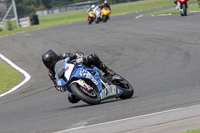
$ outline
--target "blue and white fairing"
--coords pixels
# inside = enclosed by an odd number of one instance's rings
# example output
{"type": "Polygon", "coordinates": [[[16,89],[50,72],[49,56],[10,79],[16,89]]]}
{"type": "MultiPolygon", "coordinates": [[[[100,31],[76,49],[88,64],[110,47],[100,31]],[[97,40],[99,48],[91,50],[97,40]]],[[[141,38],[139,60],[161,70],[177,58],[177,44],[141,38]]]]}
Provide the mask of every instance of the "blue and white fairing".
{"type": "MultiPolygon", "coordinates": [[[[112,85],[110,86],[102,81],[101,80],[99,76],[98,68],[97,67],[89,68],[87,67],[82,63],[75,65],[67,62],[71,59],[69,57],[64,60],[61,60],[56,63],[55,67],[55,71],[56,75],[55,74],[57,86],[60,87],[65,87],[70,93],[71,91],[69,87],[68,89],[68,82],[71,82],[72,79],[76,79],[78,81],[72,81],[78,83],[82,86],[84,87],[88,87],[88,85],[82,80],[79,79],[88,79],[92,81],[97,87],[99,91],[98,94],[100,95],[101,99],[103,99],[109,96],[114,95],[121,93],[123,92],[114,85],[112,85]],[[102,83],[105,87],[105,89],[102,88],[102,83]],[[65,79],[64,81],[63,76],[64,74],[65,79]]],[[[88,90],[90,89],[89,87],[88,90]]]]}

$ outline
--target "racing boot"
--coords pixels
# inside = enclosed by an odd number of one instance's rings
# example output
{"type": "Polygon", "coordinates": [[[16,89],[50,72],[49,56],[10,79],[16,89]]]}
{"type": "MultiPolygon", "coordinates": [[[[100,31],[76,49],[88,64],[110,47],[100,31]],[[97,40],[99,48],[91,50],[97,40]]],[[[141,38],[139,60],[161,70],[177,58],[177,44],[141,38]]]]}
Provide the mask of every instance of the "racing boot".
{"type": "Polygon", "coordinates": [[[68,101],[73,104],[76,103],[77,103],[81,100],[79,98],[72,94],[68,94],[68,101]]]}
{"type": "Polygon", "coordinates": [[[106,65],[102,63],[99,68],[101,69],[99,70],[102,70],[105,74],[107,76],[113,77],[116,73],[111,69],[106,66],[106,65]]]}

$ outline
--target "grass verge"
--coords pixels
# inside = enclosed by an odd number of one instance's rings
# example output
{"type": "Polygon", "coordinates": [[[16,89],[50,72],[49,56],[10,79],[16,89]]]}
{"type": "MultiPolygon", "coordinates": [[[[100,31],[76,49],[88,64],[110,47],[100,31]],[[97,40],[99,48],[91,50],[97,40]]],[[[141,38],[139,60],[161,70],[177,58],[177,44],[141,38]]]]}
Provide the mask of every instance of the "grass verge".
{"type": "MultiPolygon", "coordinates": [[[[180,13],[178,9],[177,8],[176,10],[174,5],[174,9],[172,9],[161,11],[150,13],[143,15],[144,17],[147,16],[157,15],[164,14],[179,14],[180,13]]],[[[200,11],[200,9],[198,5],[199,4],[194,4],[196,5],[192,5],[188,7],[188,12],[193,11],[200,11]]]]}
{"type": "Polygon", "coordinates": [[[182,133],[200,133],[200,129],[195,129],[197,130],[190,130],[182,133]]]}
{"type": "Polygon", "coordinates": [[[0,94],[1,94],[9,90],[22,80],[22,75],[20,74],[10,66],[6,64],[5,64],[0,61],[0,94]]]}
{"type": "MultiPolygon", "coordinates": [[[[59,25],[69,23],[79,22],[82,21],[86,21],[87,15],[86,10],[87,12],[87,9],[83,9],[83,10],[70,11],[62,13],[46,15],[47,16],[41,16],[39,17],[40,25],[27,27],[25,28],[20,28],[9,31],[9,30],[0,32],[0,36],[1,36],[14,33],[21,32],[34,29],[47,27],[59,25]]],[[[169,0],[139,0],[139,1],[112,5],[111,4],[112,12],[111,16],[114,16],[122,14],[131,13],[142,10],[154,9],[154,8],[170,6],[174,5],[173,1],[169,0]]],[[[190,2],[194,2],[196,0],[190,0],[190,2]]]]}

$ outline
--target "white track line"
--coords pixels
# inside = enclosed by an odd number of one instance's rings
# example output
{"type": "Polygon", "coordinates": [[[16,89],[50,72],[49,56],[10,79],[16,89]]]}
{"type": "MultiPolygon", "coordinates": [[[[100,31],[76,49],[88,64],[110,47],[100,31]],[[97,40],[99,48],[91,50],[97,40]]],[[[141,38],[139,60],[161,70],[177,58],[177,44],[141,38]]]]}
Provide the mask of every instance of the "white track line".
{"type": "Polygon", "coordinates": [[[159,16],[171,16],[173,14],[161,14],[157,15],[151,15],[152,17],[159,16]]]}
{"type": "Polygon", "coordinates": [[[135,17],[136,19],[142,17],[144,15],[142,14],[140,15],[135,17]]]}
{"type": "Polygon", "coordinates": [[[14,87],[10,90],[0,95],[0,97],[2,97],[14,91],[23,85],[30,80],[31,76],[25,71],[16,65],[11,61],[1,54],[0,53],[0,58],[1,58],[5,61],[15,69],[21,73],[25,76],[25,79],[20,83],[18,85],[14,87]]]}
{"type": "Polygon", "coordinates": [[[124,121],[131,120],[139,118],[142,118],[155,115],[162,114],[175,111],[180,110],[185,108],[177,108],[175,109],[167,110],[165,111],[157,112],[149,114],[138,116],[127,118],[117,120],[106,122],[101,123],[87,126],[82,125],[84,126],[82,126],[68,129],[56,132],[53,133],[63,133],[76,130],[81,129],[83,129],[97,126],[104,125],[108,124],[113,123],[124,121]]]}

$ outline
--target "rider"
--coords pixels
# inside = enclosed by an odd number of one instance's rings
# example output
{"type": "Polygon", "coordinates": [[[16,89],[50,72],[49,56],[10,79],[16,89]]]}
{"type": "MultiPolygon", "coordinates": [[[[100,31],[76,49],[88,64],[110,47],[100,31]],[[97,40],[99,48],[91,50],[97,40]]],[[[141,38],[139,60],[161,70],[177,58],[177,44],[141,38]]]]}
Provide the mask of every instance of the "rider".
{"type": "Polygon", "coordinates": [[[101,6],[101,9],[105,8],[103,7],[108,7],[110,11],[111,14],[111,9],[109,4],[108,4],[107,0],[104,0],[104,1],[101,6]]]}
{"type": "MultiPolygon", "coordinates": [[[[174,0],[174,4],[176,4],[176,9],[180,8],[179,7],[178,2],[178,0],[174,0]]],[[[188,6],[186,1],[186,3],[187,8],[188,6]]],[[[188,0],[188,1],[189,1],[190,0],[188,0]]]]}
{"type": "MultiPolygon", "coordinates": [[[[94,14],[95,5],[91,5],[91,7],[87,10],[87,14],[92,11],[94,14]]],[[[89,15],[88,14],[87,21],[89,19],[89,15]]]]}
{"type": "MultiPolygon", "coordinates": [[[[57,90],[63,92],[67,90],[63,87],[58,87],[56,83],[55,73],[54,68],[55,64],[60,60],[63,60],[67,58],[67,57],[71,57],[70,58],[69,62],[70,61],[75,64],[77,64],[83,62],[86,66],[90,67],[95,66],[104,72],[106,75],[113,76],[115,75],[115,72],[106,66],[99,58],[96,54],[91,54],[86,56],[85,57],[83,53],[78,51],[74,53],[65,53],[57,55],[53,50],[47,50],[42,56],[42,60],[45,66],[49,69],[49,73],[48,74],[50,78],[53,82],[55,87],[57,90]]],[[[77,103],[79,100],[75,95],[71,94],[69,94],[68,97],[69,102],[73,103],[77,103]]]]}
{"type": "Polygon", "coordinates": [[[174,0],[174,4],[176,4],[176,9],[178,9],[177,0],[174,0]]]}
{"type": "Polygon", "coordinates": [[[93,13],[93,11],[95,7],[95,5],[91,5],[91,6],[87,11],[88,14],[91,10],[93,13]]]}
{"type": "MultiPolygon", "coordinates": [[[[95,14],[95,21],[96,23],[98,18],[96,16],[99,16],[97,14],[98,12],[100,16],[100,11],[99,6],[92,5],[90,9],[88,9],[87,13],[91,12],[91,11],[95,14]]],[[[87,20],[89,18],[89,14],[88,16],[87,20]]]]}

